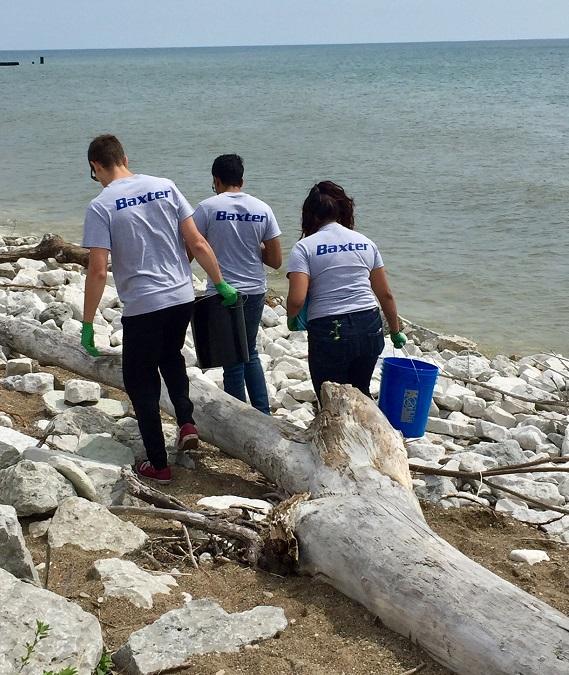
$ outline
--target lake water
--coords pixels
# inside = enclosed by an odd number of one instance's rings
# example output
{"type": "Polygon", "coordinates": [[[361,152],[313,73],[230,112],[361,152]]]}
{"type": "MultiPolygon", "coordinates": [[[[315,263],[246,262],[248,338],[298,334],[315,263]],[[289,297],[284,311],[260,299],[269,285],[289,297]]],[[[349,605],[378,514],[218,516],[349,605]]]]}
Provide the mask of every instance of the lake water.
{"type": "MultiPolygon", "coordinates": [[[[218,153],[237,152],[245,159],[247,190],[270,203],[278,217],[287,251],[299,235],[300,207],[310,185],[317,180],[331,179],[341,183],[356,200],[357,227],[380,245],[401,315],[424,325],[469,336],[488,349],[507,353],[555,350],[569,353],[569,41],[516,42],[128,50],[41,52],[47,62],[39,66],[39,52],[0,52],[0,60],[21,60],[20,67],[0,68],[0,234],[58,232],[68,239],[80,241],[84,208],[99,188],[90,179],[85,149],[93,135],[115,132],[124,143],[133,170],[173,178],[193,205],[211,195],[211,162],[218,153]]],[[[286,288],[282,271],[269,277],[272,287],[286,288]]]]}

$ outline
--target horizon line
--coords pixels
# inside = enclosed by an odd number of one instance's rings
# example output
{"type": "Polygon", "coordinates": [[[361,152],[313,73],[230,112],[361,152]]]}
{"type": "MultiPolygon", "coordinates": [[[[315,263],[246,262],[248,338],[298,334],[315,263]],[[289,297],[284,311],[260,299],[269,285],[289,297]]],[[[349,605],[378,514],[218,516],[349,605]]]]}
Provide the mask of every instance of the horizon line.
{"type": "Polygon", "coordinates": [[[426,40],[410,41],[406,40],[396,41],[375,42],[309,43],[287,43],[243,44],[203,45],[170,46],[134,47],[68,47],[56,48],[52,47],[46,48],[22,48],[0,49],[0,53],[4,52],[33,51],[124,51],[156,49],[220,49],[243,48],[288,47],[318,47],[341,46],[402,45],[455,44],[510,42],[556,42],[569,40],[569,36],[563,37],[509,38],[488,38],[472,39],[426,40]]]}

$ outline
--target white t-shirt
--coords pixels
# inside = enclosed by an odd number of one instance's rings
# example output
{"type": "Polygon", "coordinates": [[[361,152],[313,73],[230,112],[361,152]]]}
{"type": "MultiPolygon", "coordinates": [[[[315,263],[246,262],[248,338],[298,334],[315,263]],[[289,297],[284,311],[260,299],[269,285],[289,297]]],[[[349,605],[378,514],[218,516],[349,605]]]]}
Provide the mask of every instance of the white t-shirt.
{"type": "Polygon", "coordinates": [[[103,189],[99,196],[92,200],[87,209],[84,224],[83,247],[105,248],[111,251],[113,274],[118,294],[124,305],[123,315],[131,316],[155,311],[194,300],[191,270],[179,224],[193,214],[193,209],[170,179],[137,174],[132,176],[115,180],[103,189]]]}
{"type": "MultiPolygon", "coordinates": [[[[244,294],[263,294],[266,290],[266,276],[261,255],[261,243],[279,236],[281,232],[272,210],[265,202],[243,192],[226,192],[201,201],[193,215],[197,228],[210,244],[217,258],[224,280],[244,294]]],[[[208,280],[207,293],[215,292],[213,284],[208,280]]]]}
{"type": "Polygon", "coordinates": [[[377,306],[377,300],[371,288],[370,277],[371,270],[383,267],[383,262],[377,247],[370,239],[335,222],[326,225],[313,234],[297,242],[290,253],[287,272],[302,272],[311,276],[308,295],[308,320],[329,316],[367,310],[377,306]]]}

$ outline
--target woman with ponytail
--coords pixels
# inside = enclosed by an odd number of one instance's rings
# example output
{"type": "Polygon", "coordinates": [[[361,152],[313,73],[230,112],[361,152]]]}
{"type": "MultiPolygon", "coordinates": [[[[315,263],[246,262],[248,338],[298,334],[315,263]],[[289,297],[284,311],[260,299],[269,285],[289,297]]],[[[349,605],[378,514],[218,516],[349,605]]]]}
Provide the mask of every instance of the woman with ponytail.
{"type": "Polygon", "coordinates": [[[308,297],[307,326],[309,350],[308,362],[313,385],[319,401],[321,386],[326,381],[353,385],[368,396],[372,373],[384,344],[378,301],[387,321],[394,346],[401,349],[407,339],[400,329],[395,300],[389,286],[382,259],[376,244],[363,235],[354,231],[353,201],[340,186],[330,181],[323,181],[313,186],[302,207],[302,236],[291,251],[288,266],[289,291],[287,301],[288,323],[291,330],[299,329],[297,318],[308,297]]]}

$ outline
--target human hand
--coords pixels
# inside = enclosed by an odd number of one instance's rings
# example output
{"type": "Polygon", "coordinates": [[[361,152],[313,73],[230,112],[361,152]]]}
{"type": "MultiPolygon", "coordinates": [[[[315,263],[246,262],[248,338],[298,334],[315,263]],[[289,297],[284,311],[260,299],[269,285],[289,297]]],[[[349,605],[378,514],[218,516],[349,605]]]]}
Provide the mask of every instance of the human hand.
{"type": "Polygon", "coordinates": [[[95,347],[94,340],[94,332],[93,323],[83,322],[82,326],[81,337],[81,344],[88,353],[92,356],[96,357],[100,356],[99,350],[95,347]]]}
{"type": "Polygon", "coordinates": [[[296,316],[292,317],[288,317],[287,320],[287,326],[290,331],[297,331],[301,329],[298,325],[298,318],[299,317],[296,316]]]}
{"type": "Polygon", "coordinates": [[[392,332],[390,335],[393,345],[395,349],[401,349],[405,345],[407,341],[407,336],[401,331],[396,332],[392,332]]]}
{"type": "Polygon", "coordinates": [[[228,307],[236,304],[238,297],[238,291],[226,282],[223,280],[218,283],[214,285],[217,291],[223,298],[222,306],[228,307]]]}

